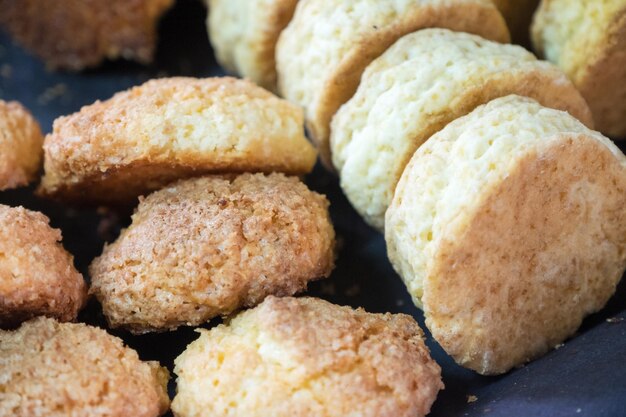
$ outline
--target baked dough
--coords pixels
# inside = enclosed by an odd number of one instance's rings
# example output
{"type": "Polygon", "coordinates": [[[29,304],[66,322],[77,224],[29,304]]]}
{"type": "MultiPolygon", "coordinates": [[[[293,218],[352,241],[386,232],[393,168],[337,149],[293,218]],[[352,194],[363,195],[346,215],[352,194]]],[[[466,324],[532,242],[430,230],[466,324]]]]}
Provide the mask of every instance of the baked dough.
{"type": "Polygon", "coordinates": [[[420,417],[427,414],[439,390],[443,388],[439,366],[432,360],[423,340],[423,333],[415,321],[408,315],[374,314],[335,305],[315,298],[284,298],[268,297],[260,306],[240,314],[226,324],[209,330],[200,330],[200,338],[190,344],[176,360],[177,394],[172,403],[172,409],[177,417],[225,416],[272,417],[326,417],[356,415],[364,417],[420,417]]]}
{"type": "Polygon", "coordinates": [[[534,46],[538,53],[561,67],[579,89],[587,101],[593,113],[597,129],[613,138],[626,139],[626,0],[543,0],[535,16],[532,31],[534,46]]]}
{"type": "Polygon", "coordinates": [[[497,99],[452,122],[418,149],[403,174],[386,215],[385,233],[390,260],[405,282],[416,303],[423,306],[427,324],[433,336],[458,363],[484,374],[499,374],[538,356],[559,344],[574,333],[585,316],[602,308],[614,291],[626,265],[626,158],[613,143],[599,133],[592,131],[566,113],[546,108],[527,98],[509,96],[497,99]]]}
{"type": "Polygon", "coordinates": [[[56,119],[52,133],[46,137],[44,145],[44,162],[45,174],[39,189],[40,194],[57,199],[80,203],[103,204],[123,204],[134,203],[137,196],[160,188],[173,180],[210,173],[277,171],[298,175],[310,172],[316,160],[316,152],[304,136],[302,111],[296,106],[247,81],[227,77],[201,79],[177,77],[154,80],[116,95],[111,99],[84,107],[76,114],[56,119]]]}
{"type": "Polygon", "coordinates": [[[216,316],[226,315],[240,308],[254,306],[270,294],[291,295],[305,289],[308,281],[328,276],[334,265],[334,232],[328,213],[328,203],[325,197],[311,191],[299,179],[278,174],[243,174],[233,178],[213,176],[181,181],[152,194],[141,201],[129,228],[92,263],[90,270],[92,281],[91,291],[101,302],[109,324],[114,327],[124,327],[136,333],[173,329],[181,325],[199,325],[216,316]]]}
{"type": "Polygon", "coordinates": [[[16,102],[6,102],[0,99],[0,191],[26,185],[35,179],[41,166],[43,137],[38,123],[28,111],[20,104],[16,102]]]}
{"type": "Polygon", "coordinates": [[[86,301],[86,286],[80,273],[74,268],[72,256],[61,246],[61,230],[50,228],[48,219],[45,215],[19,207],[14,208],[0,204],[0,327],[9,327],[35,316],[42,315],[51,316],[63,321],[73,321],[86,301]]]}
{"type": "Polygon", "coordinates": [[[363,75],[357,92],[337,113],[332,121],[331,149],[334,166],[340,175],[341,187],[352,204],[368,223],[381,231],[384,226],[384,216],[402,172],[416,149],[432,135],[450,122],[470,112],[476,107],[498,97],[515,94],[534,98],[545,106],[567,111],[592,127],[591,113],[584,99],[559,68],[544,61],[539,61],[530,53],[518,46],[501,44],[483,39],[477,36],[443,29],[426,29],[405,36],[369,65],[363,75]]]}
{"type": "Polygon", "coordinates": [[[318,147],[322,161],[331,166],[329,145],[330,125],[333,115],[356,91],[361,75],[367,66],[403,35],[428,27],[443,27],[453,30],[475,33],[485,38],[505,42],[509,40],[508,30],[503,18],[490,0],[383,0],[379,1],[363,0],[347,1],[337,0],[301,0],[298,4],[294,17],[280,36],[276,51],[279,90],[285,98],[305,108],[305,118],[309,133],[318,147]]]}
{"type": "Polygon", "coordinates": [[[26,322],[16,331],[0,331],[0,415],[16,417],[57,417],[78,416],[101,417],[156,417],[165,413],[169,406],[169,400],[166,389],[169,373],[156,362],[142,362],[135,351],[124,346],[122,340],[108,334],[104,330],[83,324],[61,323],[49,318],[39,318],[26,322]]]}

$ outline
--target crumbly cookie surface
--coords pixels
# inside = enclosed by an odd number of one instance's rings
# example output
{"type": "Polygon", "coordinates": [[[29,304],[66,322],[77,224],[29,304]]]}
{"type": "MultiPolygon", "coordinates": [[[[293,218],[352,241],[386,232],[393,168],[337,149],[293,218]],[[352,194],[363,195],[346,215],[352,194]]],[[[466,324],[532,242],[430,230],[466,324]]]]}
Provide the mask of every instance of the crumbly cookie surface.
{"type": "Polygon", "coordinates": [[[530,53],[518,46],[501,44],[483,39],[478,36],[441,29],[425,29],[402,37],[366,69],[356,94],[338,111],[333,120],[330,143],[334,165],[340,175],[342,189],[352,204],[368,223],[382,231],[384,224],[384,216],[400,176],[416,149],[432,135],[454,120],[470,112],[476,107],[498,97],[515,94],[534,98],[545,106],[567,111],[588,125],[592,125],[591,113],[585,101],[563,72],[552,64],[538,60],[530,53]]]}
{"type": "Polygon", "coordinates": [[[417,304],[423,303],[427,325],[436,339],[458,362],[483,374],[498,374],[538,356],[573,334],[585,316],[600,309],[613,293],[626,265],[626,215],[623,208],[626,203],[626,158],[607,138],[590,130],[566,113],[546,108],[529,99],[510,96],[496,100],[453,122],[426,142],[414,155],[401,179],[386,217],[386,240],[391,261],[406,283],[417,304]]]}
{"type": "Polygon", "coordinates": [[[62,323],[46,318],[39,318],[26,322],[16,331],[0,331],[0,415],[19,417],[56,417],[79,416],[102,417],[159,417],[170,407],[166,389],[169,373],[156,362],[142,362],[135,351],[124,346],[122,340],[108,334],[104,330],[83,324],[62,323]]]}
{"type": "Polygon", "coordinates": [[[335,0],[303,0],[298,3],[293,19],[280,36],[276,52],[279,90],[284,97],[304,108],[308,131],[317,144],[323,162],[331,166],[329,143],[330,125],[333,115],[356,91],[362,74],[366,67],[398,39],[404,35],[427,27],[442,27],[457,31],[475,33],[485,38],[500,41],[508,41],[509,37],[505,22],[491,0],[425,0],[377,1],[361,0],[354,2],[335,0]]]}
{"type": "Polygon", "coordinates": [[[37,122],[29,112],[20,104],[16,102],[6,102],[0,99],[0,191],[26,185],[35,179],[41,166],[43,137],[41,130],[37,122]]]}
{"type": "Polygon", "coordinates": [[[275,50],[279,35],[292,18],[298,0],[207,0],[209,11],[207,22],[209,37],[219,63],[223,67],[229,71],[248,79],[271,91],[276,91],[277,77],[276,73],[275,50]]]}
{"type": "Polygon", "coordinates": [[[310,172],[316,160],[316,152],[304,136],[302,111],[296,106],[247,81],[228,77],[203,79],[176,77],[154,80],[117,94],[113,98],[84,107],[75,114],[57,119],[52,133],[46,136],[44,147],[44,175],[39,190],[41,194],[61,200],[98,204],[133,203],[138,196],[157,189],[174,180],[208,173],[255,172],[283,172],[298,175],[310,172]]]}
{"type": "Polygon", "coordinates": [[[148,63],[152,61],[156,44],[158,21],[162,14],[173,4],[175,0],[110,0],[106,2],[99,0],[0,0],[0,24],[22,45],[45,61],[49,67],[56,69],[80,70],[100,64],[103,60],[123,58],[148,63]]]}
{"type": "Polygon", "coordinates": [[[377,417],[413,417],[427,414],[439,390],[443,388],[439,366],[432,360],[423,340],[423,333],[415,321],[408,315],[374,314],[335,305],[315,298],[268,297],[260,306],[241,313],[228,323],[208,331],[200,330],[201,334],[176,360],[177,394],[172,404],[173,412],[180,417],[241,415],[252,416],[320,416],[355,415],[377,417]]]}
{"type": "Polygon", "coordinates": [[[48,226],[49,220],[45,215],[18,207],[16,208],[0,205],[0,327],[9,327],[35,316],[42,315],[54,317],[62,321],[70,321],[75,319],[86,300],[86,287],[83,278],[73,265],[73,258],[61,245],[61,231],[48,226]]]}
{"type": "Polygon", "coordinates": [[[325,197],[311,191],[299,179],[279,174],[245,174],[232,178],[213,176],[181,181],[152,194],[141,202],[130,227],[93,262],[90,269],[92,280],[91,292],[99,298],[110,325],[125,327],[136,333],[172,329],[182,325],[198,325],[215,316],[226,315],[240,308],[254,306],[268,295],[291,295],[305,289],[308,281],[328,276],[334,265],[334,231],[328,215],[328,203],[325,197]]]}

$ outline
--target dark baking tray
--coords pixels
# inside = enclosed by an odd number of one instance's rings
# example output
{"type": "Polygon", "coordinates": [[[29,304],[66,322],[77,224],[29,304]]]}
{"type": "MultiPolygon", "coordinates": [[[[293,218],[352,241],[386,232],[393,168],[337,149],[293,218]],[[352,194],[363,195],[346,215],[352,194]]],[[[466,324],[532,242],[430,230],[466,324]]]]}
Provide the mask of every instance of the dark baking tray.
{"type": "MultiPolygon", "coordinates": [[[[446,388],[440,394],[430,415],[451,417],[460,416],[626,416],[626,280],[622,281],[616,294],[604,310],[586,319],[578,334],[560,348],[525,366],[498,377],[483,377],[456,365],[431,338],[427,331],[427,341],[433,356],[442,367],[446,388]],[[468,402],[469,395],[476,396],[476,402],[468,402]]],[[[49,131],[56,117],[74,112],[84,105],[155,77],[181,75],[201,77],[223,75],[213,56],[206,34],[204,20],[206,11],[198,1],[180,0],[161,22],[159,44],[155,65],[146,67],[124,62],[108,63],[97,69],[77,74],[48,72],[41,63],[13,44],[7,36],[0,34],[0,99],[20,101],[34,113],[45,131],[49,131]]],[[[422,313],[414,307],[403,284],[388,262],[383,237],[363,223],[341,193],[337,179],[318,166],[306,180],[310,187],[328,196],[340,247],[337,268],[329,279],[311,284],[308,293],[336,303],[362,307],[371,312],[400,312],[412,315],[425,328],[422,313]]],[[[129,222],[128,216],[103,212],[71,209],[36,198],[31,188],[0,193],[0,203],[23,206],[46,213],[54,226],[62,229],[66,248],[74,254],[77,267],[85,274],[90,261],[99,254],[105,241],[114,239],[120,228],[129,222]]],[[[173,361],[196,336],[192,328],[182,328],[175,332],[135,336],[122,331],[112,331],[138,351],[142,359],[159,361],[171,370],[173,361]]],[[[105,327],[98,304],[92,301],[79,317],[81,321],[105,327]]],[[[169,391],[174,394],[173,379],[169,391]]],[[[205,326],[216,325],[218,319],[205,326]]]]}

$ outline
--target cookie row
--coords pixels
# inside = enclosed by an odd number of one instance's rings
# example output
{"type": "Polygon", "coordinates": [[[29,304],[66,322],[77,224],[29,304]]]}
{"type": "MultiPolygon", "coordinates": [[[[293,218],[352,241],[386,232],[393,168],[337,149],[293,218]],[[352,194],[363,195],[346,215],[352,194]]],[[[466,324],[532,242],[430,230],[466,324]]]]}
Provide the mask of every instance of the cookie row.
{"type": "MultiPolygon", "coordinates": [[[[279,35],[275,52],[279,92],[304,107],[309,130],[317,141],[323,158],[331,153],[344,193],[367,222],[384,231],[390,258],[424,315],[434,337],[459,363],[486,374],[502,373],[543,353],[573,333],[584,316],[601,308],[613,293],[626,265],[625,248],[626,219],[621,208],[626,202],[626,158],[608,139],[584,126],[593,127],[591,111],[574,84],[555,66],[539,60],[518,46],[500,44],[484,38],[490,15],[494,22],[502,18],[489,2],[462,2],[352,3],[303,0],[297,4],[293,19],[279,35]],[[448,18],[463,11],[465,30],[481,36],[441,29],[424,29],[420,25],[390,35],[391,27],[403,26],[409,16],[432,16],[433,7],[448,17],[431,25],[455,29],[458,22],[448,18]]],[[[219,11],[222,5],[216,0],[209,4],[219,11]]]]}

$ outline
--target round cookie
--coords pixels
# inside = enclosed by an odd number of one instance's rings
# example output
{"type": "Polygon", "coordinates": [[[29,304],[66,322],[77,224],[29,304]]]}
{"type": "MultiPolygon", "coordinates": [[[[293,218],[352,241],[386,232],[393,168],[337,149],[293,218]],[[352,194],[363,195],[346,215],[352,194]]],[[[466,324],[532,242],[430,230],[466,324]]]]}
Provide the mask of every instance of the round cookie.
{"type": "Polygon", "coordinates": [[[53,317],[63,321],[73,321],[86,301],[86,286],[80,273],[74,268],[72,256],[61,246],[61,230],[51,228],[47,217],[40,213],[27,210],[21,207],[13,208],[0,204],[0,327],[11,327],[34,316],[43,315],[53,317]]]}
{"type": "Polygon", "coordinates": [[[310,172],[315,162],[316,152],[304,136],[302,111],[296,106],[247,81],[227,77],[200,79],[180,77],[154,80],[116,95],[111,99],[84,107],[78,113],[57,119],[52,133],[46,137],[44,145],[44,162],[45,174],[39,189],[39,193],[53,198],[91,204],[126,204],[134,202],[137,196],[157,189],[174,180],[208,173],[253,172],[267,172],[278,171],[297,175],[310,172]]]}
{"type": "Polygon", "coordinates": [[[333,119],[330,143],[334,166],[339,173],[342,189],[352,204],[368,223],[381,231],[384,227],[385,211],[390,203],[397,183],[406,165],[417,148],[433,134],[452,121],[470,112],[476,107],[498,97],[513,94],[532,97],[545,106],[567,111],[588,125],[593,125],[590,110],[580,94],[559,68],[544,61],[540,61],[521,47],[489,41],[474,35],[441,29],[426,29],[405,36],[369,65],[363,75],[357,92],[337,113],[333,119]]]}
{"type": "Polygon", "coordinates": [[[533,14],[541,0],[493,0],[497,8],[499,9],[506,21],[513,40],[514,41],[523,45],[528,45],[530,38],[530,27],[532,20],[533,14]]]}
{"type": "Polygon", "coordinates": [[[443,388],[439,366],[432,360],[423,340],[423,332],[409,315],[374,314],[339,306],[314,298],[284,298],[268,297],[261,305],[238,315],[226,324],[209,330],[199,330],[201,335],[174,361],[177,377],[177,394],[172,403],[172,410],[177,417],[224,416],[273,416],[277,417],[308,416],[324,417],[355,415],[366,417],[419,417],[428,414],[439,390],[443,388]]]}
{"type": "Polygon", "coordinates": [[[280,36],[276,51],[279,92],[287,99],[302,106],[305,110],[305,118],[309,133],[316,143],[323,162],[331,168],[329,141],[331,120],[336,111],[356,92],[361,76],[367,65],[380,55],[399,38],[406,34],[428,27],[443,27],[453,30],[475,33],[485,38],[505,42],[510,38],[504,20],[490,0],[424,0],[378,1],[360,0],[347,2],[339,0],[303,0],[298,3],[294,17],[280,36]]]}
{"type": "Polygon", "coordinates": [[[28,111],[20,104],[16,102],[6,102],[0,99],[0,191],[26,185],[35,179],[41,166],[43,137],[38,123],[28,111]]]}
{"type": "Polygon", "coordinates": [[[48,318],[38,318],[25,323],[16,331],[0,331],[0,415],[18,417],[55,417],[78,416],[101,417],[156,417],[165,413],[169,406],[169,400],[166,389],[169,373],[156,362],[142,362],[135,351],[124,346],[121,339],[107,334],[104,330],[82,324],[60,323],[48,318]]]}
{"type": "Polygon", "coordinates": [[[510,96],[495,100],[452,122],[418,149],[403,174],[386,215],[386,240],[390,260],[403,279],[417,304],[423,304],[426,322],[433,336],[458,363],[484,374],[499,374],[543,354],[574,333],[585,316],[600,309],[614,292],[626,264],[626,158],[613,143],[599,133],[590,130],[567,113],[543,107],[531,99],[510,96]]]}
{"type": "Polygon", "coordinates": [[[328,213],[328,203],[325,197],[311,191],[295,177],[286,177],[281,174],[245,174],[232,178],[213,176],[181,181],[151,195],[141,201],[129,228],[92,263],[90,270],[92,281],[91,291],[103,305],[104,312],[111,326],[124,327],[135,333],[173,329],[181,325],[198,325],[220,315],[226,315],[240,308],[254,306],[270,294],[291,295],[305,289],[308,281],[329,275],[334,265],[334,232],[328,213]]]}
{"type": "Polygon", "coordinates": [[[275,57],[275,50],[279,35],[292,18],[298,0],[207,0],[209,11],[207,22],[209,38],[219,64],[230,72],[244,77],[271,91],[276,91],[276,83],[277,79],[275,57]]]}
{"type": "Polygon", "coordinates": [[[559,0],[543,0],[535,16],[532,29],[533,44],[536,50],[542,55],[562,68],[582,93],[592,110],[597,129],[614,138],[626,139],[626,0],[581,0],[577,1],[559,0]]]}
{"type": "Polygon", "coordinates": [[[109,0],[105,2],[98,0],[0,0],[0,24],[23,46],[45,61],[48,66],[55,69],[79,70],[96,66],[106,59],[129,59],[145,63],[151,62],[154,54],[157,36],[157,25],[161,16],[173,4],[175,0],[109,0]]]}

